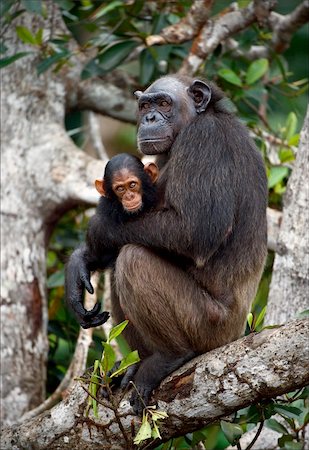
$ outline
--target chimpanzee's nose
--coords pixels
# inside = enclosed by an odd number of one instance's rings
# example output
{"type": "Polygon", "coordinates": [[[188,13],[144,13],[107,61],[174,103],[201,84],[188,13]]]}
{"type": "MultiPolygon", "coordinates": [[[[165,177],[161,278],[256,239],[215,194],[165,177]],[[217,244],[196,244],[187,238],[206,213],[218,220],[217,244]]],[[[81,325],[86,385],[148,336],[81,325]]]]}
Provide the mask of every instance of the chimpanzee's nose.
{"type": "Polygon", "coordinates": [[[155,122],[156,118],[155,112],[149,112],[145,117],[145,119],[147,123],[151,123],[155,122]]]}

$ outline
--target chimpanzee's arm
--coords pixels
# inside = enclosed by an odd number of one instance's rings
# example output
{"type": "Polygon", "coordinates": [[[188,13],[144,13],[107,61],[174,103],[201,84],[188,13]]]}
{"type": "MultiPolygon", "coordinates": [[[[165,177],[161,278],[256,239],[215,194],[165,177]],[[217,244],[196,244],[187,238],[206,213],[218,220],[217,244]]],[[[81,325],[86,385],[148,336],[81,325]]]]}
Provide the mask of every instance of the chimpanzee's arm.
{"type": "Polygon", "coordinates": [[[115,253],[106,253],[99,259],[90,256],[89,249],[86,244],[84,244],[75,250],[70,257],[68,263],[66,264],[65,283],[66,298],[69,305],[76,315],[81,326],[84,328],[99,326],[107,321],[109,317],[109,313],[105,311],[99,314],[101,304],[97,303],[92,310],[88,311],[83,306],[84,289],[85,287],[90,294],[93,294],[94,290],[90,282],[90,272],[100,268],[100,269],[104,269],[110,265],[115,259],[115,253]]]}

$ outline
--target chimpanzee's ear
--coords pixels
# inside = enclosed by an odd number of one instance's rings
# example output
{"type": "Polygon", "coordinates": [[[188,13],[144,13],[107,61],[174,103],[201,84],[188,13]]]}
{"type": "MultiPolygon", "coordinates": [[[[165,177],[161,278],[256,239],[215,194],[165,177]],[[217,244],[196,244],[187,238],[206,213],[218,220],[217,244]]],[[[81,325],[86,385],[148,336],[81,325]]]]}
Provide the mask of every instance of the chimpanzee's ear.
{"type": "Polygon", "coordinates": [[[99,179],[95,180],[95,185],[96,189],[99,193],[102,196],[106,196],[106,192],[104,183],[104,179],[102,180],[103,179],[99,179]]]}
{"type": "Polygon", "coordinates": [[[156,164],[152,162],[144,165],[144,170],[150,177],[153,183],[154,183],[157,181],[159,174],[159,170],[156,164]]]}
{"type": "Polygon", "coordinates": [[[143,92],[138,90],[133,93],[133,94],[137,100],[140,98],[143,93],[143,92]]]}
{"type": "Polygon", "coordinates": [[[196,111],[199,114],[205,111],[209,102],[211,99],[211,89],[209,85],[208,85],[204,82],[200,80],[194,80],[190,87],[188,88],[187,89],[188,94],[193,100],[195,105],[196,111]]]}

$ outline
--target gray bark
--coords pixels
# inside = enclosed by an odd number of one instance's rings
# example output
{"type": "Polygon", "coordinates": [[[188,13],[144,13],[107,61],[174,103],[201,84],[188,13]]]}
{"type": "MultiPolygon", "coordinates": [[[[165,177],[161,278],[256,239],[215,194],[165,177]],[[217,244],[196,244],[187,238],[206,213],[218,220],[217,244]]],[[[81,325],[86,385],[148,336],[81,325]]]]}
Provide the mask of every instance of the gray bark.
{"type": "Polygon", "coordinates": [[[288,183],[285,197],[282,221],[276,247],[277,252],[275,258],[267,308],[266,322],[270,324],[282,324],[294,318],[309,307],[308,297],[309,291],[309,190],[308,180],[309,158],[308,146],[309,137],[309,107],[301,135],[300,143],[294,167],[288,183]]]}
{"type": "MultiPolygon", "coordinates": [[[[239,409],[264,398],[270,398],[303,386],[309,382],[309,318],[298,321],[294,321],[277,329],[265,330],[259,334],[254,334],[203,355],[188,363],[176,372],[164,380],[154,396],[153,400],[158,402],[158,408],[167,412],[169,417],[160,425],[163,442],[174,436],[191,432],[239,409]]],[[[123,398],[118,409],[118,420],[110,409],[99,404],[99,418],[95,419],[90,413],[89,418],[84,417],[87,395],[78,382],[69,397],[48,412],[28,421],[2,431],[2,450],[16,450],[34,448],[38,450],[77,449],[89,450],[95,448],[99,450],[115,449],[119,450],[135,448],[132,443],[132,428],[136,434],[140,423],[139,418],[133,415],[128,401],[129,393],[123,398]]],[[[157,442],[147,447],[153,449],[157,442]]]]}
{"type": "MultiPolygon", "coordinates": [[[[1,175],[1,213],[2,217],[1,238],[1,394],[1,420],[7,423],[13,423],[26,411],[41,403],[45,396],[46,363],[48,346],[47,337],[47,315],[45,257],[45,246],[54,223],[67,208],[90,198],[95,203],[97,198],[91,186],[96,177],[102,176],[105,163],[93,160],[77,149],[64,131],[65,93],[63,82],[46,73],[38,78],[35,74],[35,57],[28,57],[16,62],[2,71],[1,175]]],[[[13,51],[19,51],[19,45],[13,35],[11,43],[13,51]]]]}

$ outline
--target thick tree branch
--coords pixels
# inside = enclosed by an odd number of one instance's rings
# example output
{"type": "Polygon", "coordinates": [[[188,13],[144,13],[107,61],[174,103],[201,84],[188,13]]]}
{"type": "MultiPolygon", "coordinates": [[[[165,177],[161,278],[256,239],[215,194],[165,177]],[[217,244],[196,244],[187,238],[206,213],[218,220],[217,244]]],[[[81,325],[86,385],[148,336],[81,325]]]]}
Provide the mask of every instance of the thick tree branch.
{"type": "MultiPolygon", "coordinates": [[[[160,427],[164,442],[172,437],[196,430],[247,405],[288,392],[306,385],[309,381],[309,318],[291,322],[279,328],[265,330],[258,334],[253,334],[194,359],[165,380],[156,392],[153,400],[158,402],[159,409],[166,411],[169,416],[160,427]]],[[[125,395],[119,406],[117,420],[112,410],[99,404],[99,419],[83,417],[87,396],[82,387],[77,384],[70,396],[47,413],[16,426],[4,429],[2,433],[2,450],[34,447],[38,449],[92,449],[94,444],[98,450],[134,448],[132,444],[132,432],[136,433],[140,423],[139,419],[133,415],[128,402],[129,393],[125,395]],[[119,419],[126,435],[126,440],[119,428],[119,419]]],[[[146,448],[154,448],[154,443],[146,448]]]]}
{"type": "Polygon", "coordinates": [[[149,36],[146,40],[147,45],[149,46],[157,44],[176,43],[180,43],[188,41],[194,38],[208,19],[210,13],[214,2],[214,0],[195,0],[185,17],[177,23],[163,29],[159,35],[155,35],[149,36]]]}
{"type": "Polygon", "coordinates": [[[121,88],[105,80],[95,79],[90,80],[70,80],[70,81],[67,87],[67,109],[73,109],[88,110],[120,120],[131,123],[136,123],[136,102],[133,98],[133,86],[121,88]]]}
{"type": "Polygon", "coordinates": [[[270,0],[263,2],[260,0],[256,0],[255,2],[251,2],[247,7],[228,12],[208,21],[201,30],[201,31],[194,41],[189,54],[182,66],[179,73],[188,74],[194,74],[209,55],[221,44],[234,35],[247,28],[255,22],[261,21],[264,17],[268,15],[275,5],[274,1],[270,0]]]}
{"type": "Polygon", "coordinates": [[[240,10],[235,2],[227,9],[223,11],[218,15],[209,19],[209,15],[212,7],[213,1],[196,1],[189,11],[186,17],[176,24],[162,30],[160,34],[149,36],[146,41],[148,45],[172,43],[177,44],[194,39],[189,55],[183,64],[179,72],[188,75],[193,75],[207,58],[217,48],[219,44],[223,44],[226,50],[231,51],[237,57],[244,57],[250,60],[263,57],[270,58],[274,52],[281,53],[288,48],[294,32],[309,21],[309,2],[306,0],[288,15],[284,16],[273,11],[276,2],[272,0],[263,1],[256,0],[240,10]],[[272,38],[268,46],[261,46],[253,45],[250,49],[245,51],[240,48],[239,43],[231,37],[254,23],[268,27],[272,32],[272,38]]]}

